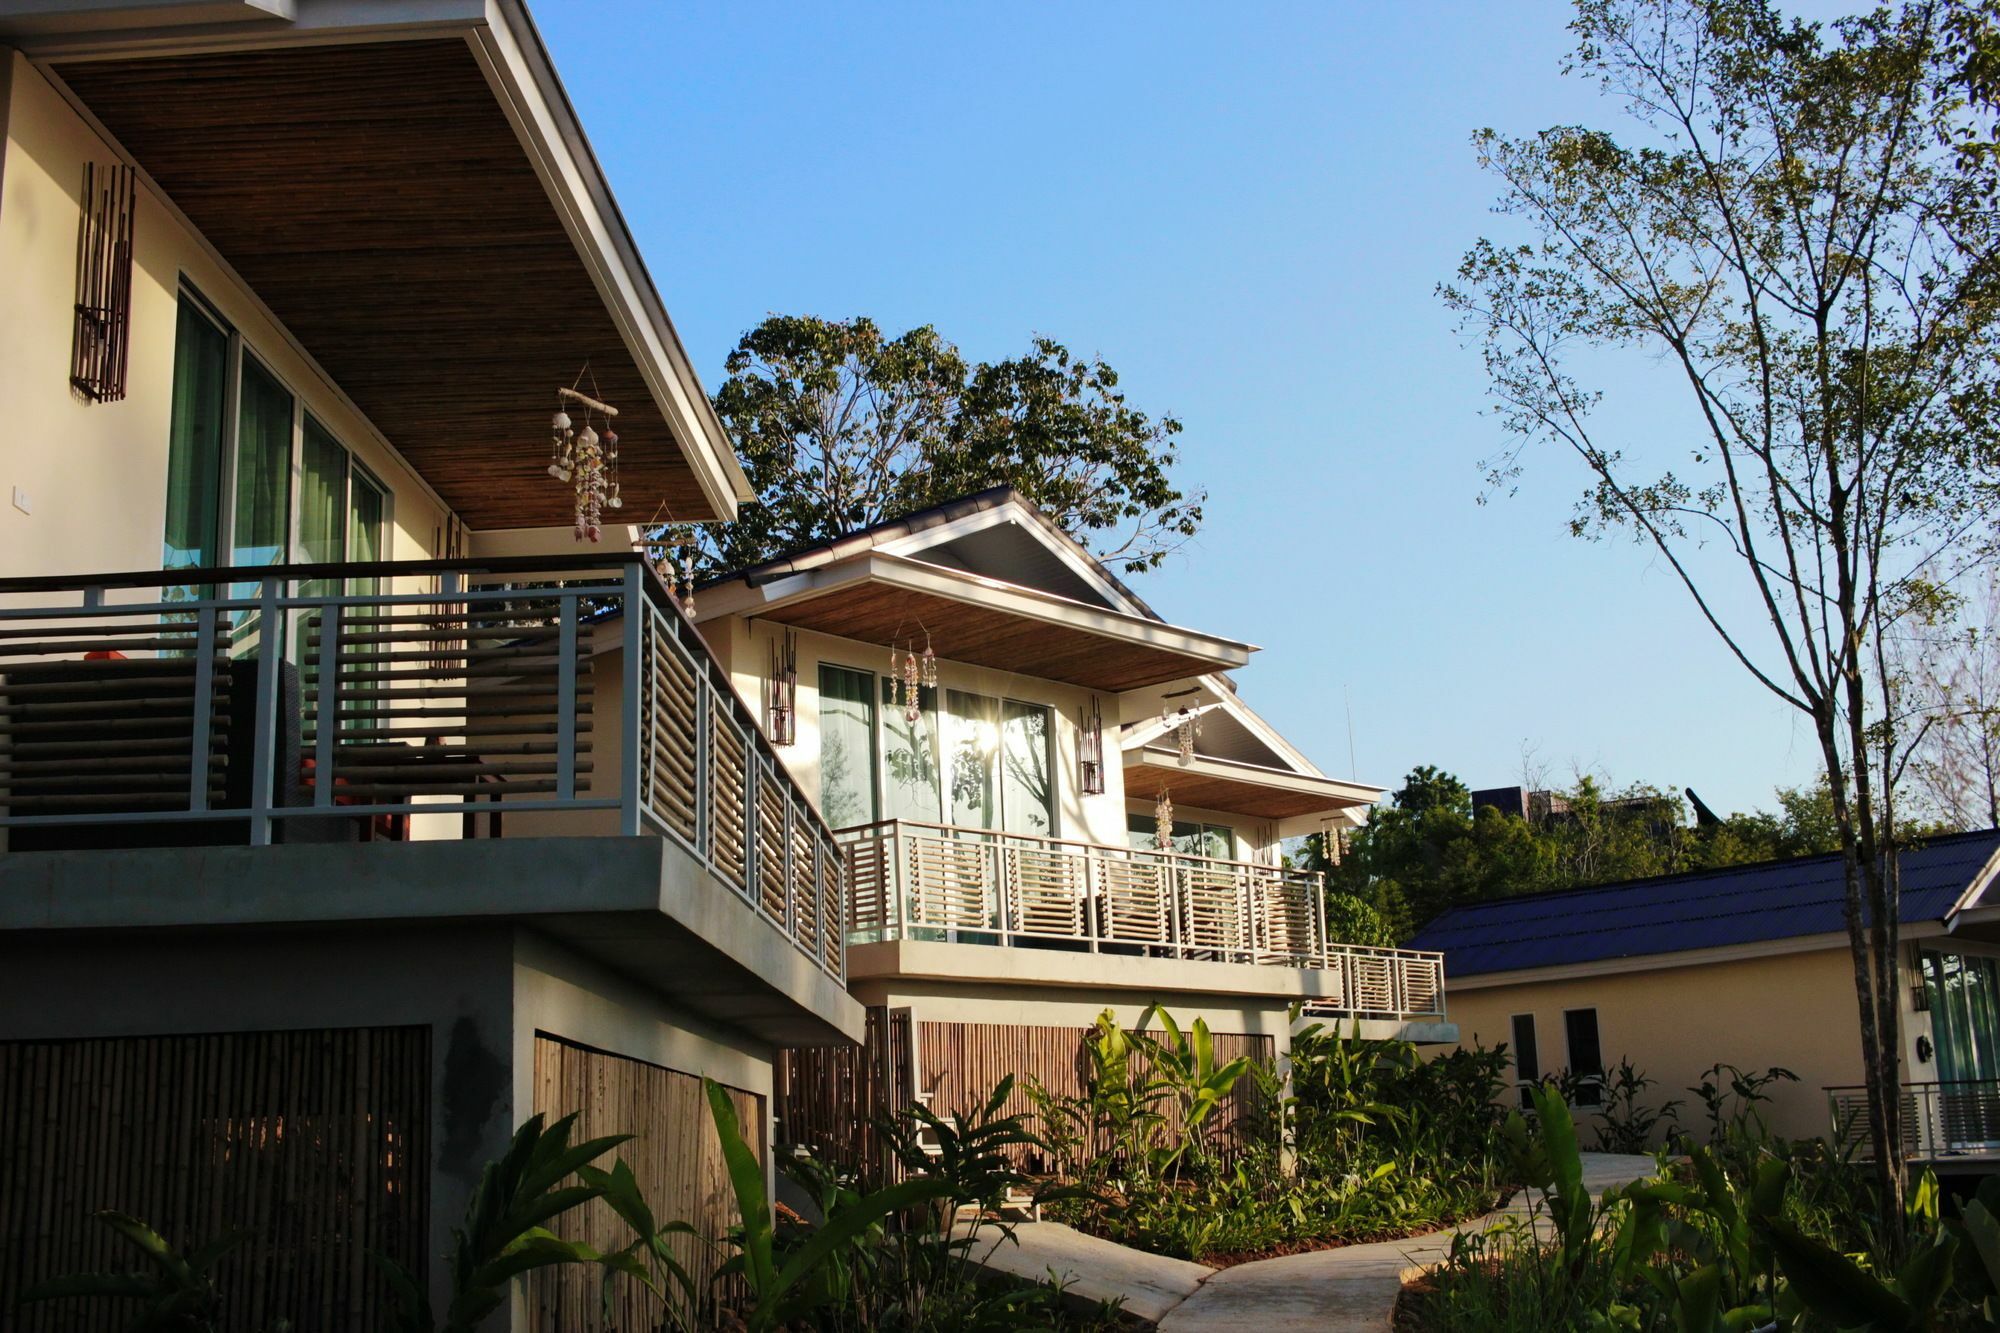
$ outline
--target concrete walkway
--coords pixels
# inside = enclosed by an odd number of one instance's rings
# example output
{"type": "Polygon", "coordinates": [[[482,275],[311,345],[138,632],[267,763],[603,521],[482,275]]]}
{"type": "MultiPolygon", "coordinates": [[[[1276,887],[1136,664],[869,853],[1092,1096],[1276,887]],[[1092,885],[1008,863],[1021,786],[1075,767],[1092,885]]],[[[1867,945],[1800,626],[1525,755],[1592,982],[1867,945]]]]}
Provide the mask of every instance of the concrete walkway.
{"type": "MultiPolygon", "coordinates": [[[[1506,1208],[1448,1230],[1427,1235],[1280,1257],[1217,1270],[1195,1263],[1151,1255],[1053,1223],[1030,1223],[1016,1227],[1015,1243],[997,1242],[981,1260],[987,1267],[1035,1282],[1056,1274],[1075,1298],[1092,1302],[1123,1297],[1126,1311],[1157,1324],[1161,1333],[1198,1333],[1248,1329],[1263,1333],[1382,1333],[1389,1328],[1405,1274],[1437,1265],[1447,1257],[1455,1234],[1483,1230],[1506,1215],[1526,1216],[1529,1200],[1524,1190],[1506,1208]]],[[[1584,1183],[1593,1196],[1654,1173],[1655,1163],[1649,1156],[1584,1153],[1584,1183]]]]}

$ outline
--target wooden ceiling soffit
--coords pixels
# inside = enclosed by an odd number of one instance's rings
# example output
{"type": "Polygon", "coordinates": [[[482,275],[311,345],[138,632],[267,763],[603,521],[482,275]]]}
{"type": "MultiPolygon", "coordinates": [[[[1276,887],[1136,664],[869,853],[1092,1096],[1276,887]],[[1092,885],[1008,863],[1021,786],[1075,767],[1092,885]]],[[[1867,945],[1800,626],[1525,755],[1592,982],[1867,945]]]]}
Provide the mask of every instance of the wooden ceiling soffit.
{"type": "Polygon", "coordinates": [[[1258,782],[1254,774],[1227,775],[1192,767],[1182,770],[1169,757],[1153,763],[1139,754],[1128,752],[1124,772],[1126,796],[1136,800],[1155,800],[1162,790],[1168,791],[1175,805],[1208,809],[1272,820],[1325,813],[1366,803],[1332,791],[1303,790],[1290,784],[1258,782]]]}
{"type": "Polygon", "coordinates": [[[715,516],[519,139],[467,43],[457,37],[61,64],[58,74],[441,497],[474,529],[569,525],[573,493],[547,475],[547,424],[558,385],[569,385],[588,361],[600,397],[618,406],[624,517],[642,522],[663,511],[683,520],[715,516]]]}
{"type": "Polygon", "coordinates": [[[915,640],[919,646],[926,631],[939,658],[993,668],[1113,693],[1186,678],[1216,668],[1211,659],[1080,628],[1026,617],[1008,610],[869,580],[857,580],[810,597],[754,611],[759,618],[832,635],[885,646],[915,640]]]}

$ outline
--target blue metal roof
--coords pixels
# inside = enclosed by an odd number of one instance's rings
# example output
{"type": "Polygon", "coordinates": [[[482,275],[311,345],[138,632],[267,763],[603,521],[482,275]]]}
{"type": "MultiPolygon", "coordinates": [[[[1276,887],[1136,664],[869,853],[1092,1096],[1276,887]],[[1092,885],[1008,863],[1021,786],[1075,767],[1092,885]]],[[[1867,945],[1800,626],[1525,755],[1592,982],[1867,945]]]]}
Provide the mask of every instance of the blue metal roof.
{"type": "MultiPolygon", "coordinates": [[[[1837,853],[1489,901],[1452,908],[1433,920],[1409,943],[1412,948],[1443,951],[1447,978],[1745,944],[1844,931],[1842,859],[1837,853]]],[[[2000,829],[1935,838],[1901,853],[1903,922],[1941,921],[2000,847],[2000,829]]]]}

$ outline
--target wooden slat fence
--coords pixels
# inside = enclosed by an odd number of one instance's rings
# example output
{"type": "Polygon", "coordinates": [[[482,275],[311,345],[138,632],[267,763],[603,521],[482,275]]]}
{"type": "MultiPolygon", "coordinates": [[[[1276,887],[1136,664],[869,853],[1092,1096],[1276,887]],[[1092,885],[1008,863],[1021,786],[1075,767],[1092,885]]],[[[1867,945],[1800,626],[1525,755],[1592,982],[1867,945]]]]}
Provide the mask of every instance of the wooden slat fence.
{"type": "MultiPolygon", "coordinates": [[[[1012,1073],[1018,1086],[1001,1113],[1033,1115],[1025,1089],[1029,1075],[1060,1096],[1081,1096],[1085,1088],[1085,1028],[941,1022],[910,1023],[906,1012],[870,1008],[864,1047],[787,1049],[777,1061],[777,1117],[780,1142],[808,1146],[818,1155],[848,1166],[877,1166],[881,1160],[872,1123],[877,1114],[921,1099],[932,1110],[944,1116],[981,1105],[1003,1078],[1012,1073]]],[[[1276,1057],[1270,1036],[1218,1033],[1213,1038],[1218,1063],[1246,1054],[1267,1063],[1276,1057]]],[[[1226,1150],[1252,1108],[1252,1090],[1247,1080],[1217,1112],[1217,1129],[1226,1150]]],[[[1026,1164],[1037,1171],[1049,1165],[1031,1154],[1026,1164]]]]}
{"type": "MultiPolygon", "coordinates": [[[[678,1260],[692,1272],[707,1275],[723,1257],[715,1242],[738,1221],[734,1198],[699,1077],[537,1034],[534,1055],[535,1110],[553,1119],[573,1113],[580,1115],[571,1141],[624,1132],[638,1137],[616,1149],[631,1168],[658,1221],[689,1221],[706,1237],[706,1244],[684,1237],[674,1242],[678,1260]]],[[[530,1327],[540,1333],[583,1333],[587,1330],[651,1330],[659,1323],[659,1306],[633,1281],[617,1284],[611,1323],[603,1319],[601,1274],[593,1268],[566,1266],[534,1272],[528,1279],[530,1327]]],[[[551,1229],[604,1250],[621,1247],[633,1239],[629,1228],[601,1201],[558,1219],[551,1229]]],[[[747,1140],[766,1162],[764,1098],[732,1088],[729,1092],[747,1140]]]]}
{"type": "Polygon", "coordinates": [[[185,1250],[242,1227],[252,1235],[216,1269],[229,1329],[265,1329],[286,1318],[296,1333],[370,1333],[391,1328],[389,1295],[365,1253],[376,1250],[424,1273],[428,1225],[430,1058],[428,1027],[401,1027],[0,1043],[0,1294],[0,1329],[12,1333],[71,1333],[124,1327],[133,1316],[130,1304],[74,1301],[14,1307],[11,1296],[41,1279],[78,1271],[128,1271],[142,1267],[134,1250],[91,1215],[107,1207],[138,1216],[185,1250]]]}
{"type": "Polygon", "coordinates": [[[792,1048],[781,1051],[774,1065],[776,1113],[781,1144],[806,1147],[819,1158],[852,1169],[878,1169],[884,1165],[875,1128],[876,1117],[891,1108],[909,1105],[914,1093],[910,1080],[913,1032],[908,1013],[871,1006],[866,1012],[866,1031],[863,1046],[792,1048]]]}

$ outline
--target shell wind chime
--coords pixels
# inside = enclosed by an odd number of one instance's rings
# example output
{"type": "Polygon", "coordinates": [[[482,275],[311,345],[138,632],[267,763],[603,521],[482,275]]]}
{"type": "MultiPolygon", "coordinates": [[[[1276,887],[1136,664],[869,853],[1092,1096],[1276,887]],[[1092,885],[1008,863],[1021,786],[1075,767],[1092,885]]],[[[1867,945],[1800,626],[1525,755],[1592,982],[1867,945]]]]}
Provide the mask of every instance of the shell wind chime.
{"type": "Polygon", "coordinates": [[[1173,834],[1174,810],[1169,791],[1163,788],[1156,799],[1155,814],[1155,846],[1158,851],[1171,851],[1174,845],[1173,834]]]}
{"type": "Polygon", "coordinates": [[[1160,720],[1163,727],[1173,732],[1178,752],[1178,763],[1184,767],[1189,766],[1195,758],[1195,740],[1201,733],[1201,716],[1198,699],[1191,703],[1181,705],[1177,710],[1168,704],[1164,704],[1160,720]]]}
{"type": "Polygon", "coordinates": [[[575,540],[596,542],[601,540],[604,510],[623,508],[618,475],[618,436],[609,423],[618,415],[617,409],[572,387],[558,389],[558,405],[551,418],[551,460],[546,470],[551,477],[570,484],[574,492],[575,540]],[[601,434],[595,427],[595,419],[602,417],[605,429],[601,434]],[[582,420],[573,419],[569,407],[574,404],[582,420]]]}
{"type": "Polygon", "coordinates": [[[922,717],[922,690],[936,690],[939,680],[937,658],[926,630],[924,647],[920,655],[914,650],[913,643],[892,646],[890,664],[894,706],[902,708],[906,722],[914,724],[922,717]]]}

